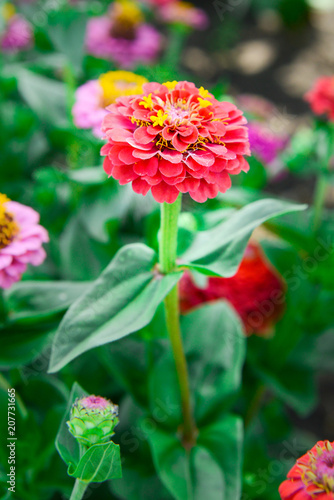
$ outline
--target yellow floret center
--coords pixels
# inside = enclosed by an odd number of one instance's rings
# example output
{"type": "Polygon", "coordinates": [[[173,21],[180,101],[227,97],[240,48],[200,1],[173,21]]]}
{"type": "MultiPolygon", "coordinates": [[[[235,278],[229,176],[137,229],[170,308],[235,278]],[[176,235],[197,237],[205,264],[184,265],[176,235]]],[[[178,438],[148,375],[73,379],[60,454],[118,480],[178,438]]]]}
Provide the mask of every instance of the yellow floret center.
{"type": "Polygon", "coordinates": [[[100,76],[99,81],[103,94],[103,105],[107,106],[111,104],[119,97],[124,96],[137,95],[143,93],[143,85],[149,81],[145,78],[128,71],[111,71],[100,76]]]}
{"type": "Polygon", "coordinates": [[[16,12],[15,6],[11,3],[10,2],[6,2],[2,7],[1,12],[3,19],[7,22],[13,17],[15,16],[16,12]]]}
{"type": "Polygon", "coordinates": [[[18,231],[18,227],[16,223],[12,214],[7,211],[6,204],[10,201],[5,195],[0,193],[0,250],[4,248],[10,244],[14,238],[18,231]]]}
{"type": "Polygon", "coordinates": [[[113,18],[117,24],[128,26],[135,26],[143,22],[143,15],[140,9],[136,3],[132,1],[126,0],[117,0],[113,6],[113,18]]]}

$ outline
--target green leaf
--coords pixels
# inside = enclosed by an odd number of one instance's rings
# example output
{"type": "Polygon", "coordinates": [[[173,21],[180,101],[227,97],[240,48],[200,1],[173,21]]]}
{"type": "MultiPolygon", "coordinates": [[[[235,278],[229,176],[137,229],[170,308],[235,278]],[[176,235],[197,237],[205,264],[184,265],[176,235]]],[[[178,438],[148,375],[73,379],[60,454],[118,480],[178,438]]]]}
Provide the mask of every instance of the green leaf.
{"type": "Polygon", "coordinates": [[[80,456],[80,452],[79,445],[77,441],[69,431],[66,422],[69,420],[71,408],[73,404],[77,398],[81,398],[89,395],[80,385],[75,382],[72,388],[68,403],[66,410],[58,432],[56,438],[55,444],[56,448],[62,459],[68,466],[72,465],[75,467],[79,462],[80,456]]]}
{"type": "MultiPolygon", "coordinates": [[[[52,335],[54,334],[53,328],[55,329],[56,325],[41,324],[35,323],[30,325],[19,325],[15,324],[4,327],[1,331],[0,369],[8,369],[25,365],[33,361],[41,355],[43,351],[48,349],[50,345],[52,335]]],[[[44,365],[48,357],[43,355],[42,365],[44,365]]],[[[39,370],[43,370],[47,367],[39,365],[39,370]]]]}
{"type": "Polygon", "coordinates": [[[156,255],[153,250],[141,244],[133,244],[125,247],[118,252],[110,264],[86,294],[73,304],[65,315],[54,340],[49,369],[51,373],[60,369],[80,354],[93,348],[119,339],[144,327],[151,321],[158,306],[182,276],[181,272],[170,274],[166,276],[158,275],[154,269],[156,262],[156,255]]]}
{"type": "Polygon", "coordinates": [[[228,220],[223,222],[212,229],[206,231],[198,232],[192,244],[181,257],[180,264],[197,270],[205,274],[210,274],[227,277],[233,276],[237,270],[243,255],[249,238],[255,228],[269,219],[276,216],[305,209],[307,205],[297,205],[273,199],[266,199],[264,200],[259,200],[246,206],[232,214],[228,220]]]}
{"type": "Polygon", "coordinates": [[[84,54],[85,38],[87,19],[86,15],[83,14],[76,11],[66,11],[64,12],[55,12],[49,19],[47,32],[57,50],[65,55],[69,61],[77,71],[80,71],[84,54]]]}
{"type": "Polygon", "coordinates": [[[213,457],[204,447],[197,445],[188,452],[183,447],[177,437],[160,429],[156,429],[148,435],[148,437],[157,470],[162,481],[176,500],[204,500],[233,500],[225,495],[225,482],[224,475],[220,467],[213,457]]]}
{"type": "Polygon", "coordinates": [[[18,87],[20,93],[28,105],[37,115],[41,120],[55,127],[66,126],[68,122],[66,116],[66,96],[65,85],[62,83],[21,68],[17,73],[18,87]]]}
{"type": "Polygon", "coordinates": [[[185,341],[185,348],[189,367],[190,381],[194,398],[195,412],[195,418],[198,423],[208,420],[209,416],[227,407],[230,402],[231,398],[235,396],[241,385],[241,379],[246,349],[246,341],[241,322],[232,308],[226,302],[219,301],[204,306],[187,315],[182,318],[181,326],[185,341]]]}
{"type": "Polygon", "coordinates": [[[85,186],[91,186],[100,185],[108,182],[107,176],[104,171],[100,167],[96,166],[97,167],[88,167],[72,170],[66,171],[66,176],[72,181],[80,185],[85,186]]]}
{"type": "Polygon", "coordinates": [[[43,318],[65,311],[70,305],[88,289],[90,283],[86,282],[73,282],[61,281],[57,282],[47,281],[23,281],[16,284],[5,293],[5,297],[9,313],[9,319],[13,321],[43,318]]]}
{"type": "Polygon", "coordinates": [[[110,251],[109,247],[92,239],[88,231],[81,213],[71,218],[65,228],[59,240],[60,258],[60,262],[63,275],[70,280],[93,280],[101,273],[105,265],[109,262],[110,256],[110,251]]]}
{"type": "Polygon", "coordinates": [[[144,500],[156,498],[160,500],[172,500],[173,498],[160,480],[150,459],[146,455],[137,457],[137,462],[134,462],[132,467],[127,466],[127,458],[122,465],[122,480],[116,480],[109,484],[110,488],[117,498],[129,500],[144,500]]]}
{"type": "Polygon", "coordinates": [[[120,447],[111,441],[107,443],[94,445],[87,450],[78,463],[77,467],[69,466],[68,474],[84,482],[101,482],[122,477],[120,447]]]}
{"type": "Polygon", "coordinates": [[[315,384],[314,375],[308,368],[302,368],[294,366],[294,364],[286,364],[283,371],[269,373],[271,372],[267,369],[253,367],[255,372],[260,379],[273,391],[275,395],[287,405],[295,410],[299,415],[304,416],[308,415],[314,408],[317,402],[316,388],[315,384]]]}
{"type": "Polygon", "coordinates": [[[241,480],[243,452],[243,425],[240,418],[232,415],[227,415],[215,422],[201,429],[198,439],[198,443],[207,449],[220,466],[224,473],[226,486],[225,495],[226,500],[239,500],[241,496],[241,480]]]}

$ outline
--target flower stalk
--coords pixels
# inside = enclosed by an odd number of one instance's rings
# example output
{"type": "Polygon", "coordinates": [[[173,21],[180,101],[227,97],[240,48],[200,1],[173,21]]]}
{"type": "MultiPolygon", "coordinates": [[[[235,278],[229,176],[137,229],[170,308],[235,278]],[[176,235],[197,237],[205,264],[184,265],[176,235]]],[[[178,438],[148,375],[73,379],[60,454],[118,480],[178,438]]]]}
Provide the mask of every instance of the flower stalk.
{"type": "Polygon", "coordinates": [[[78,479],[76,479],[74,487],[71,495],[70,500],[82,500],[86,491],[87,487],[88,487],[89,483],[85,483],[81,481],[78,479]]]}
{"type": "MultiPolygon", "coordinates": [[[[195,441],[196,430],[192,412],[188,370],[183,345],[180,325],[179,298],[178,286],[176,285],[169,293],[166,297],[164,303],[167,328],[169,335],[180,389],[183,418],[182,441],[186,448],[192,447],[195,441]]],[[[176,265],[177,247],[177,237],[178,229],[177,224],[181,206],[181,194],[173,204],[163,203],[161,206],[161,222],[159,248],[159,259],[160,269],[162,273],[167,274],[175,270],[176,265]]]]}
{"type": "Polygon", "coordinates": [[[318,230],[321,224],[324,209],[325,205],[327,190],[327,177],[325,173],[321,172],[318,177],[315,191],[314,200],[314,212],[313,225],[314,231],[318,230]]]}

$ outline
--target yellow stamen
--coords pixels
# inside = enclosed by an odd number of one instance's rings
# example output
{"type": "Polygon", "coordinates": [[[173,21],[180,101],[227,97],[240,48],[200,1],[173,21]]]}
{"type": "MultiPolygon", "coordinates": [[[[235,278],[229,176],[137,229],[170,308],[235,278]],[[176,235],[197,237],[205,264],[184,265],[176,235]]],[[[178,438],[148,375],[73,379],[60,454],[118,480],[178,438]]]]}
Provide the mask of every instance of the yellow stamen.
{"type": "Polygon", "coordinates": [[[164,121],[168,118],[168,114],[165,113],[161,110],[159,110],[156,116],[154,115],[150,116],[151,121],[152,120],[154,128],[156,126],[162,126],[164,125],[164,121]]]}
{"type": "Polygon", "coordinates": [[[171,82],[171,81],[164,82],[163,85],[167,87],[169,91],[174,90],[176,85],[177,85],[178,82],[174,80],[174,81],[171,82]]]}
{"type": "Polygon", "coordinates": [[[205,98],[209,96],[210,94],[208,90],[206,90],[202,85],[199,89],[199,93],[201,96],[201,97],[205,98]]]}
{"type": "Polygon", "coordinates": [[[10,201],[5,195],[0,193],[0,250],[10,244],[18,231],[18,227],[16,223],[12,214],[7,211],[6,204],[10,201]]]}
{"type": "Polygon", "coordinates": [[[210,101],[203,99],[199,97],[198,100],[201,108],[205,108],[212,105],[212,103],[210,101]]]}
{"type": "Polygon", "coordinates": [[[152,98],[152,94],[151,92],[148,96],[144,96],[142,101],[139,104],[143,106],[147,109],[152,109],[154,104],[153,103],[152,98]]]}
{"type": "Polygon", "coordinates": [[[137,95],[143,92],[142,86],[149,81],[145,78],[128,71],[112,71],[101,75],[99,78],[99,83],[103,92],[103,105],[107,106],[114,102],[117,98],[122,96],[137,95]]]}

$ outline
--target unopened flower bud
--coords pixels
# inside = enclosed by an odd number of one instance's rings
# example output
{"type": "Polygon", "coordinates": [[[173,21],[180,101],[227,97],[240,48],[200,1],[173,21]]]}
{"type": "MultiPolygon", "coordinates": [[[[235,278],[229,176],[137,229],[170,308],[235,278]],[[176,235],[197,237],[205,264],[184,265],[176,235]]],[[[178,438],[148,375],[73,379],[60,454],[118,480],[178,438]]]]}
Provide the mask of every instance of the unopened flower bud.
{"type": "Polygon", "coordinates": [[[111,401],[99,396],[92,395],[79,399],[77,399],[73,405],[71,411],[70,419],[67,423],[70,432],[80,443],[88,447],[97,444],[108,442],[114,433],[114,429],[118,422],[118,406],[113,404],[111,401]]]}

